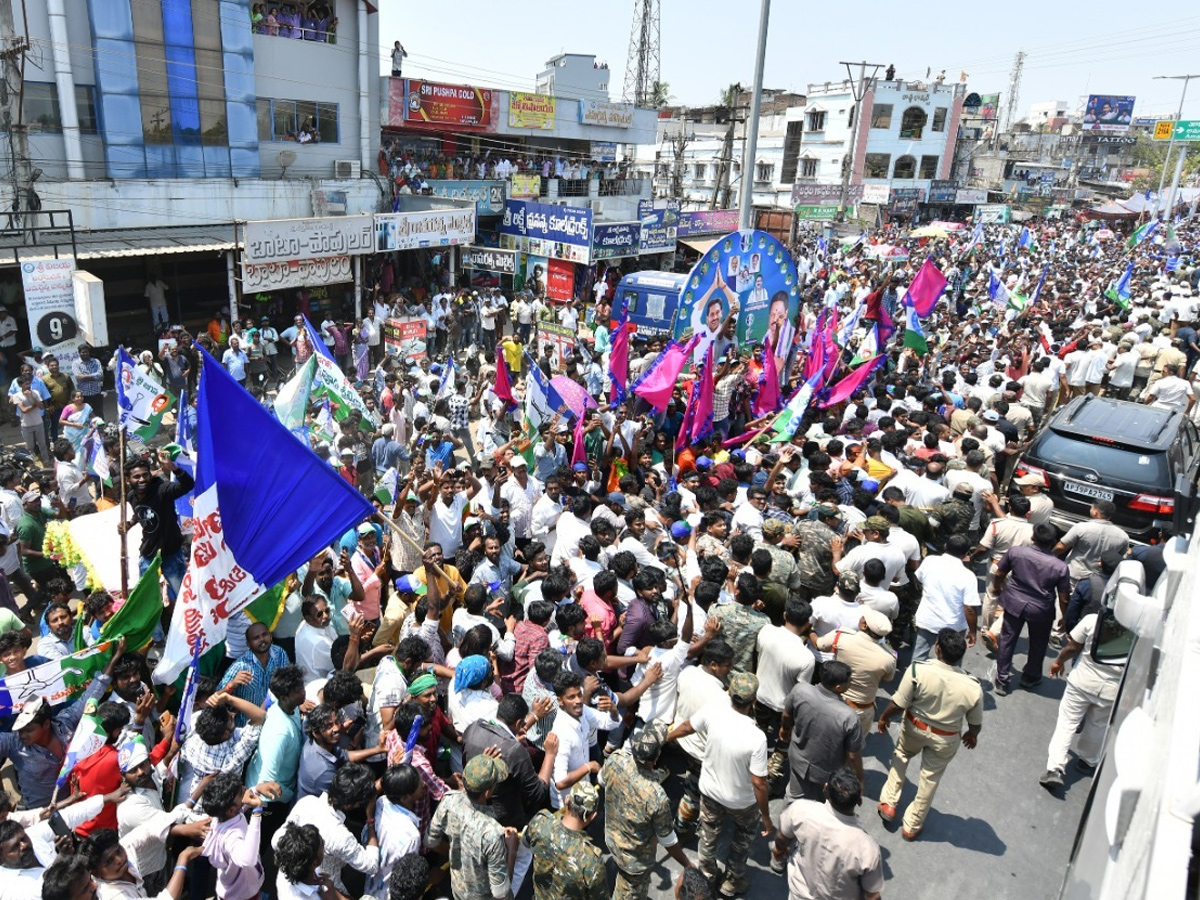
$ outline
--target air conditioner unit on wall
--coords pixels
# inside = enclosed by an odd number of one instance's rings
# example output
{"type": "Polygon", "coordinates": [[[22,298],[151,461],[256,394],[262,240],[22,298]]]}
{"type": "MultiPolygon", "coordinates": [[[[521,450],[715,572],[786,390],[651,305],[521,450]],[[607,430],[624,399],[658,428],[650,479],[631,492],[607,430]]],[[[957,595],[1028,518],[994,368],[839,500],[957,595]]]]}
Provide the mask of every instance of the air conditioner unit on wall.
{"type": "Polygon", "coordinates": [[[361,177],[361,163],[357,160],[336,160],[334,166],[334,177],[338,179],[356,179],[361,177]]]}

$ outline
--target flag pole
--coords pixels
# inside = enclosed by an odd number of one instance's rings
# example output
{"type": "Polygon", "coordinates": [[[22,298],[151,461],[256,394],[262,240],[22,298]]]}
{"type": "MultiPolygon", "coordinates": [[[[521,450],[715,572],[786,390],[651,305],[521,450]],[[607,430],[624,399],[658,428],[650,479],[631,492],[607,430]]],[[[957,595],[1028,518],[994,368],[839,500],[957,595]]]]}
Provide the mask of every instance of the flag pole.
{"type": "MultiPolygon", "coordinates": [[[[397,535],[419,554],[423,555],[425,549],[420,546],[404,531],[399,526],[392,518],[381,512],[377,514],[392,530],[397,535]]],[[[449,582],[449,579],[444,570],[438,565],[430,565],[437,576],[449,582]]]]}
{"type": "Polygon", "coordinates": [[[125,440],[125,429],[123,424],[118,424],[119,448],[119,480],[120,506],[121,510],[120,517],[120,575],[122,596],[127,598],[129,594],[128,576],[127,515],[125,464],[126,447],[125,440]]]}

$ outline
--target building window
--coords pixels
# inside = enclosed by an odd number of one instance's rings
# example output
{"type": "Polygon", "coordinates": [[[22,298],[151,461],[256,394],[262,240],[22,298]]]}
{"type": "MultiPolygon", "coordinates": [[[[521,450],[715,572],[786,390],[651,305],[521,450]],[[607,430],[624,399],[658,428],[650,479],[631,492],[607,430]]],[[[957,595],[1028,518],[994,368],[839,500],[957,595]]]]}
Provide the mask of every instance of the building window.
{"type": "Polygon", "coordinates": [[[338,104],[318,102],[259,98],[257,104],[259,141],[293,141],[303,143],[340,143],[338,104]]]}
{"type": "Polygon", "coordinates": [[[267,5],[254,3],[252,7],[251,21],[253,33],[257,34],[323,43],[336,43],[337,18],[331,14],[332,5],[317,4],[273,4],[267,5]],[[296,10],[303,9],[303,13],[296,10]]]}
{"type": "Polygon", "coordinates": [[[923,129],[927,121],[927,114],[919,107],[914,106],[905,110],[902,117],[900,135],[901,139],[910,139],[919,140],[922,136],[923,129]]]}
{"type": "Polygon", "coordinates": [[[877,104],[872,108],[871,119],[871,129],[887,129],[891,127],[893,108],[893,104],[877,104]]]}
{"type": "Polygon", "coordinates": [[[847,123],[848,127],[853,127],[855,119],[856,106],[852,106],[849,111],[847,119],[847,123]]]}
{"type": "Polygon", "coordinates": [[[23,92],[22,117],[30,133],[59,133],[62,129],[56,84],[52,83],[25,82],[23,92]]]}
{"type": "Polygon", "coordinates": [[[922,179],[936,179],[938,170],[939,158],[937,155],[922,155],[920,162],[920,172],[919,177],[922,179]]]}
{"type": "Polygon", "coordinates": [[[797,166],[801,145],[803,122],[798,120],[787,123],[783,152],[783,159],[781,183],[788,184],[793,183],[796,176],[797,166]]]}
{"type": "Polygon", "coordinates": [[[703,163],[696,163],[694,166],[694,179],[697,181],[703,181],[706,177],[707,165],[703,163]]]}
{"type": "Polygon", "coordinates": [[[939,107],[934,110],[931,128],[932,132],[944,132],[947,114],[947,108],[939,107]]]}
{"type": "Polygon", "coordinates": [[[897,158],[893,172],[893,177],[897,180],[910,180],[915,178],[916,168],[916,162],[913,156],[905,155],[897,158]]]}
{"type": "Polygon", "coordinates": [[[823,131],[825,127],[825,111],[815,111],[808,114],[808,131],[823,131]]]}
{"type": "Polygon", "coordinates": [[[755,180],[761,182],[771,182],[774,177],[774,164],[761,162],[756,165],[756,176],[755,180]]]}
{"type": "Polygon", "coordinates": [[[890,154],[882,153],[866,153],[865,158],[864,177],[869,178],[887,178],[890,167],[891,159],[890,154]]]}
{"type": "Polygon", "coordinates": [[[84,134],[98,134],[98,129],[95,95],[95,88],[90,85],[75,85],[75,92],[76,106],[80,132],[84,134]]]}
{"type": "Polygon", "coordinates": [[[801,175],[805,178],[816,178],[818,170],[818,160],[814,158],[807,158],[801,161],[801,175]]]}

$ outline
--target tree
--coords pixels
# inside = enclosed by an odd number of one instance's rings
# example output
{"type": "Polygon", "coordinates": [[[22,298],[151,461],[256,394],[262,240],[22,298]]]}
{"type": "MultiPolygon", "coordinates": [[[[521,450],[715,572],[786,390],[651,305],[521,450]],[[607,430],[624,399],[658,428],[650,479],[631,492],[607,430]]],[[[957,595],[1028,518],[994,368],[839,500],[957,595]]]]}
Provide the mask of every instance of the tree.
{"type": "MultiPolygon", "coordinates": [[[[1136,167],[1148,169],[1148,173],[1135,180],[1132,185],[1137,190],[1158,190],[1168,146],[1168,141],[1156,141],[1146,134],[1138,135],[1138,142],[1131,154],[1136,167]]],[[[1190,152],[1184,164],[1181,184],[1186,184],[1189,177],[1200,173],[1200,154],[1190,152]]],[[[1173,175],[1181,145],[1176,144],[1168,164],[1167,179],[1163,183],[1165,192],[1169,190],[1170,179],[1173,175]]]]}
{"type": "Polygon", "coordinates": [[[673,97],[669,91],[669,82],[661,81],[655,81],[652,86],[650,96],[650,105],[655,108],[660,108],[667,105],[673,97]]]}

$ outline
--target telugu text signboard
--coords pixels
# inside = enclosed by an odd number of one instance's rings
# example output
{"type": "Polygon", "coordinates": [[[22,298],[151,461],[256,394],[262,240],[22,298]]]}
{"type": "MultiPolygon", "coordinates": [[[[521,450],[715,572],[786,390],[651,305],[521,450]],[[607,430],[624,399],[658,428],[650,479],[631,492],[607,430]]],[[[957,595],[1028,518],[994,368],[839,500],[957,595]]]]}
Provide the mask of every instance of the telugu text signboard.
{"type": "Polygon", "coordinates": [[[352,216],[258,221],[247,222],[245,228],[243,258],[252,263],[260,263],[370,254],[374,250],[373,231],[374,221],[370,214],[352,216]]]}
{"type": "Polygon", "coordinates": [[[678,239],[699,235],[724,234],[737,230],[739,222],[739,211],[735,209],[723,210],[680,211],[677,234],[678,239]]]}
{"type": "Polygon", "coordinates": [[[406,96],[404,110],[404,120],[408,123],[443,125],[491,130],[495,127],[498,92],[467,85],[452,85],[420,80],[409,79],[406,83],[406,96]]]}
{"type": "Polygon", "coordinates": [[[1089,95],[1082,120],[1082,131],[1093,131],[1126,132],[1132,123],[1135,97],[1127,95],[1094,95],[1089,95]]]}
{"type": "Polygon", "coordinates": [[[639,200],[638,214],[640,221],[639,254],[659,253],[673,251],[676,243],[681,203],[677,198],[667,200],[639,200]]]}
{"type": "Polygon", "coordinates": [[[574,292],[575,276],[574,264],[561,259],[549,258],[547,262],[546,283],[546,296],[552,300],[565,301],[573,300],[574,292]]]}
{"type": "Polygon", "coordinates": [[[862,187],[862,195],[861,199],[863,203],[880,204],[886,204],[890,196],[890,187],[886,184],[864,184],[862,187]]]}
{"type": "Polygon", "coordinates": [[[928,203],[955,203],[957,189],[956,182],[952,180],[931,180],[929,188],[928,199],[928,203]]]}
{"type": "Polygon", "coordinates": [[[538,130],[551,130],[555,129],[556,109],[556,97],[534,93],[509,92],[509,127],[538,130]]]}
{"type": "Polygon", "coordinates": [[[592,215],[592,209],[560,206],[510,198],[507,202],[500,229],[502,247],[536,255],[582,263],[590,262],[592,215]]]}
{"type": "Polygon", "coordinates": [[[618,146],[616,142],[598,141],[590,141],[591,159],[600,162],[613,162],[617,161],[618,146]]]}
{"type": "Polygon", "coordinates": [[[830,221],[836,218],[839,207],[836,205],[798,205],[794,207],[794,210],[796,218],[803,221],[830,221]]]}
{"type": "Polygon", "coordinates": [[[595,223],[593,227],[592,250],[592,261],[598,260],[631,257],[639,254],[641,222],[626,222],[624,223],[595,223]]]}
{"type": "Polygon", "coordinates": [[[605,127],[628,128],[632,126],[634,115],[634,105],[625,103],[617,103],[595,100],[579,100],[579,120],[581,124],[605,127]]]}
{"type": "Polygon", "coordinates": [[[23,260],[20,267],[29,327],[31,346],[53,354],[66,370],[78,357],[78,348],[85,342],[76,318],[74,284],[75,260],[73,256],[57,258],[23,260]]]}
{"type": "Polygon", "coordinates": [[[476,227],[476,210],[472,208],[383,214],[375,215],[376,247],[377,251],[408,250],[422,247],[445,246],[468,243],[474,239],[476,227]]]}
{"type": "Polygon", "coordinates": [[[503,213],[505,196],[505,181],[469,180],[443,180],[428,180],[423,183],[432,190],[433,196],[472,201],[476,204],[477,215],[499,215],[503,213]]]}
{"type": "Polygon", "coordinates": [[[983,189],[960,188],[955,191],[954,203],[961,205],[975,205],[987,203],[987,191],[983,189]]]}
{"type": "Polygon", "coordinates": [[[471,270],[495,272],[501,274],[514,275],[516,271],[517,251],[480,247],[463,247],[461,250],[463,267],[471,270]]]}
{"type": "MultiPolygon", "coordinates": [[[[791,198],[792,205],[832,205],[837,206],[841,201],[841,186],[837,184],[798,183],[793,184],[791,198]]],[[[847,189],[846,198],[847,205],[855,205],[863,200],[864,185],[849,185],[847,189]]]]}
{"type": "Polygon", "coordinates": [[[313,259],[278,261],[256,264],[242,260],[242,290],[245,295],[254,292],[279,290],[328,284],[349,282],[354,279],[350,256],[334,256],[313,259]]]}

